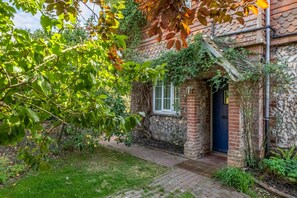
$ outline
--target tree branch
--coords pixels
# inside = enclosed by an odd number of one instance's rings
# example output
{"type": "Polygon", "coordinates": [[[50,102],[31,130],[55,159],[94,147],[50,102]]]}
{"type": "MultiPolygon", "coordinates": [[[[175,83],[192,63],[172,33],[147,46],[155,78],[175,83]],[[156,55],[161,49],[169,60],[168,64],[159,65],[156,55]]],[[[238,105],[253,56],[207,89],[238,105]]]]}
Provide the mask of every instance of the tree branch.
{"type": "Polygon", "coordinates": [[[99,22],[99,17],[98,16],[94,11],[94,10],[89,7],[86,3],[83,3],[94,15],[97,19],[99,22]]]}

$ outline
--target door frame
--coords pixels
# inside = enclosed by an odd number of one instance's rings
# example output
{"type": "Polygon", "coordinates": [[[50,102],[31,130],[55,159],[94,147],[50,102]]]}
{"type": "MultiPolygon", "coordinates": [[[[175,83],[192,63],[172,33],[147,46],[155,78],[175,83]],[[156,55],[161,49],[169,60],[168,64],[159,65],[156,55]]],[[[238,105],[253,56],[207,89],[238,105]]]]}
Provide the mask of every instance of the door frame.
{"type": "Polygon", "coordinates": [[[213,149],[213,86],[210,86],[210,95],[211,93],[210,100],[210,150],[212,153],[213,149]]]}
{"type": "MultiPolygon", "coordinates": [[[[210,95],[211,93],[210,100],[210,117],[211,115],[210,120],[210,152],[213,152],[213,93],[212,95],[213,91],[213,86],[210,86],[210,95]]],[[[229,103],[228,105],[228,148],[229,146],[229,103]]],[[[229,83],[227,86],[229,92],[229,83]]],[[[228,150],[226,154],[226,155],[228,154],[228,150]]],[[[217,152],[219,151],[214,151],[217,152]]]]}

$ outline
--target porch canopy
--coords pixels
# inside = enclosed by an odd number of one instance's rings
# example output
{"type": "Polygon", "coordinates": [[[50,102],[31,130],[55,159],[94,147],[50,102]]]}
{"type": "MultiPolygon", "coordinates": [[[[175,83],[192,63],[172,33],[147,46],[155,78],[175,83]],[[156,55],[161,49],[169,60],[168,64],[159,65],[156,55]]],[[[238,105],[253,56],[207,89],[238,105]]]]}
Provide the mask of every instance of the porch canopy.
{"type": "Polygon", "coordinates": [[[230,48],[230,47],[227,43],[219,41],[209,36],[205,35],[203,35],[204,44],[205,46],[214,57],[218,59],[218,60],[217,64],[224,68],[224,69],[228,74],[232,80],[236,82],[242,80],[243,80],[243,74],[247,72],[258,68],[255,65],[247,59],[246,58],[236,59],[235,58],[234,63],[232,63],[225,58],[224,53],[226,50],[230,48]]]}

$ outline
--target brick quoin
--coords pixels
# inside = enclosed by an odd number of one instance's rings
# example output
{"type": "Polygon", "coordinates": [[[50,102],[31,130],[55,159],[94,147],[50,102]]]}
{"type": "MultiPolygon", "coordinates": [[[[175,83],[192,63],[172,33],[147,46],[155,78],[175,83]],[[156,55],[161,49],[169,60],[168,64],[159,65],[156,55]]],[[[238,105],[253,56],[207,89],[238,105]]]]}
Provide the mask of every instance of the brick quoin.
{"type": "Polygon", "coordinates": [[[229,122],[228,126],[229,136],[229,147],[227,160],[227,164],[231,166],[233,166],[240,167],[244,165],[244,159],[243,150],[241,142],[242,137],[241,130],[240,104],[239,97],[234,83],[230,82],[229,85],[229,104],[228,109],[229,107],[228,116],[229,122]]]}
{"type": "Polygon", "coordinates": [[[189,80],[187,83],[187,87],[192,87],[191,93],[187,93],[186,99],[187,133],[187,140],[184,146],[184,153],[187,158],[194,159],[198,158],[203,157],[204,153],[210,151],[210,112],[209,114],[210,109],[209,100],[210,100],[209,93],[209,86],[205,82],[196,80],[189,80]]]}

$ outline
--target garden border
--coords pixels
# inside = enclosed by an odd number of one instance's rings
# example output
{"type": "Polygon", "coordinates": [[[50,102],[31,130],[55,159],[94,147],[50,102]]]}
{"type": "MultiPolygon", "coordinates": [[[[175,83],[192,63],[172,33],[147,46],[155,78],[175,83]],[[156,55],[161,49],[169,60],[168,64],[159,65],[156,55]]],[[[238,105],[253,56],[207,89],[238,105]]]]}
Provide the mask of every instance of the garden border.
{"type": "Polygon", "coordinates": [[[282,192],[272,187],[271,187],[264,183],[260,181],[255,178],[254,179],[255,183],[269,192],[270,192],[274,194],[283,198],[295,198],[295,197],[284,192],[282,192]]]}

